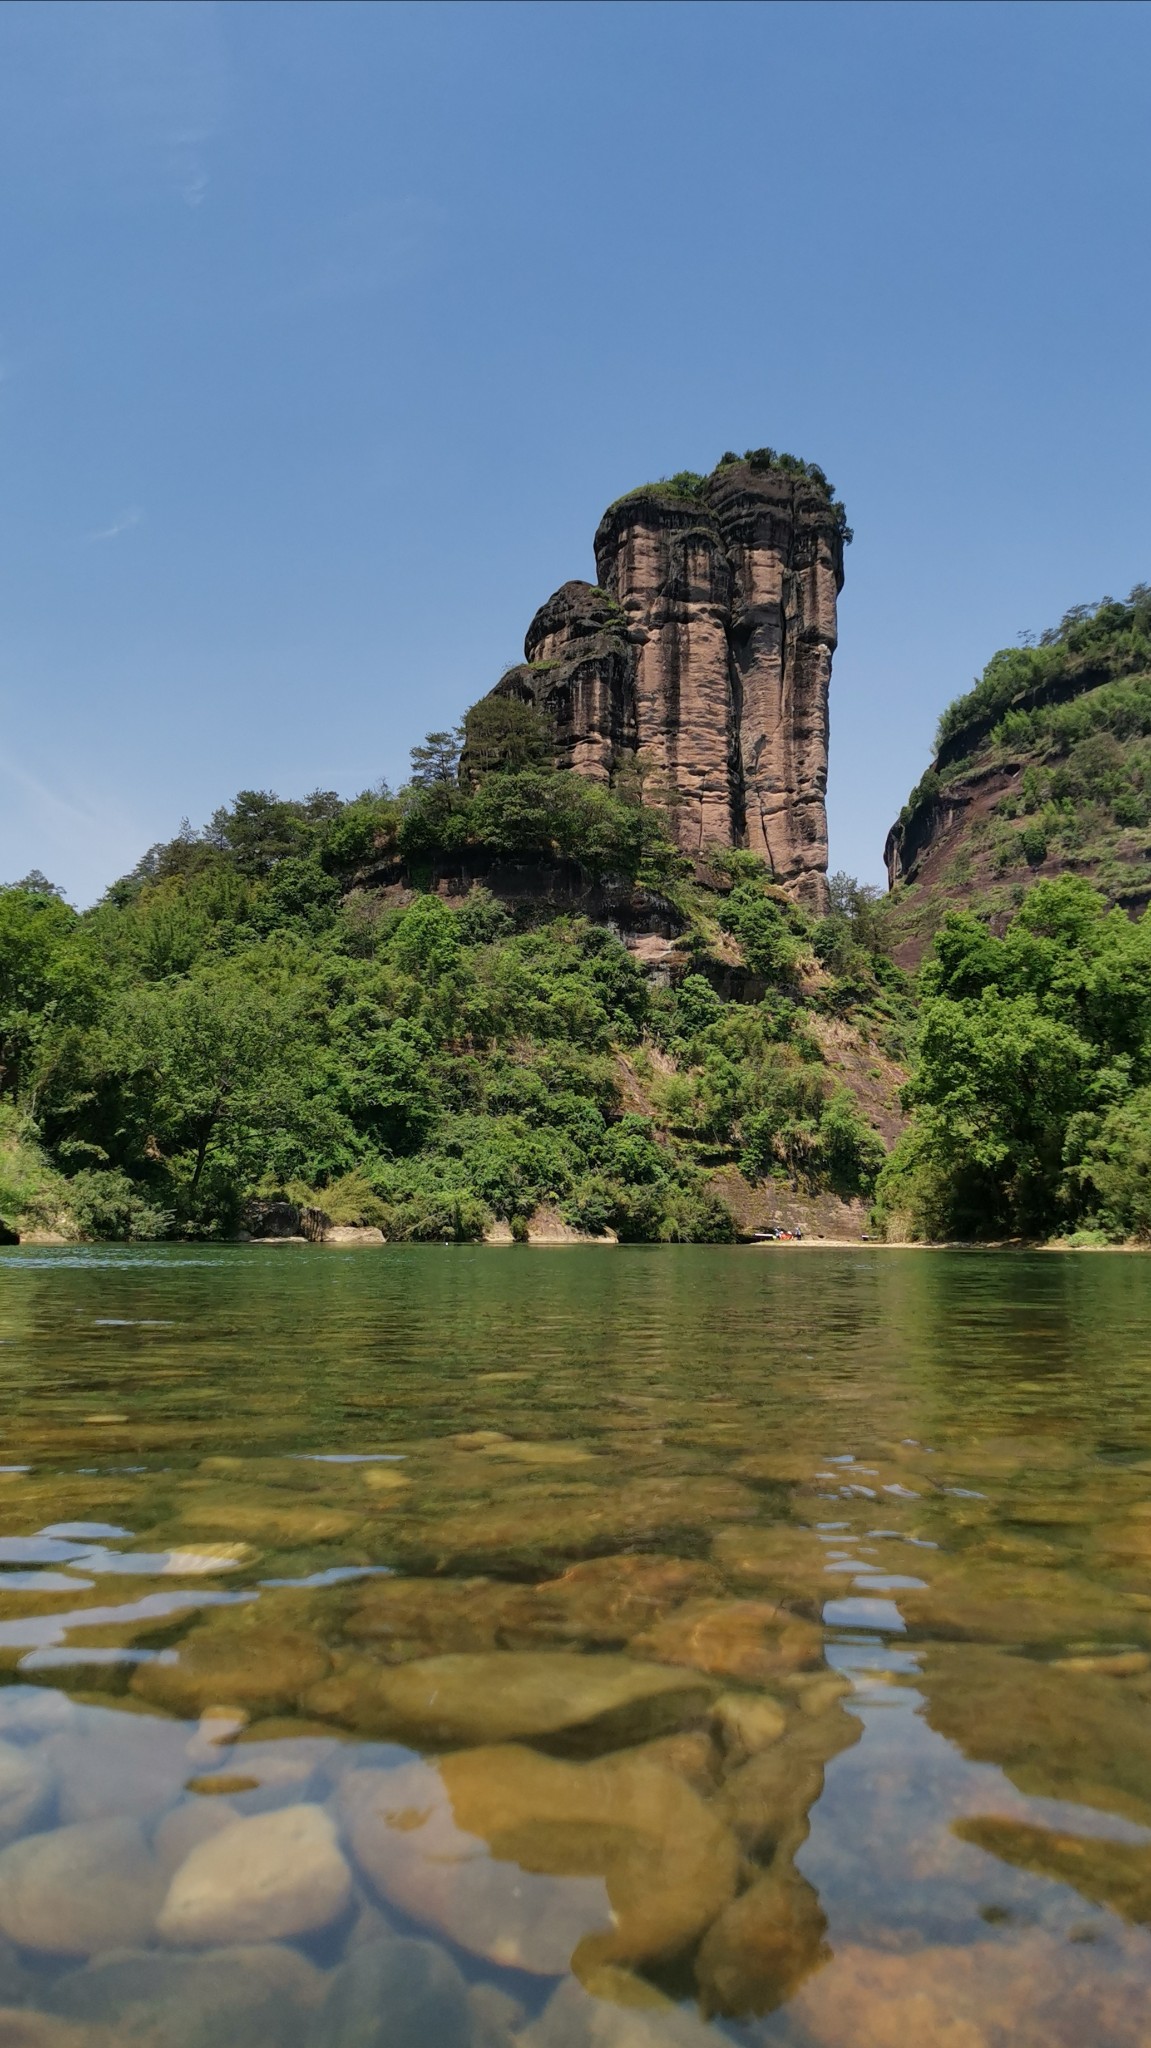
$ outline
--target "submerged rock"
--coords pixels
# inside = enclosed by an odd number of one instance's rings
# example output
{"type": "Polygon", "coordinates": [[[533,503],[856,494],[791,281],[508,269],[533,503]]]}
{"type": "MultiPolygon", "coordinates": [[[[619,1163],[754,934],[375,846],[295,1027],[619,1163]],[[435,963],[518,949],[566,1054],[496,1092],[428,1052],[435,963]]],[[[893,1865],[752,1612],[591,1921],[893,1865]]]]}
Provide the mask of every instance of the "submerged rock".
{"type": "Polygon", "coordinates": [[[739,1856],[727,1829],[680,1777],[648,1759],[622,1755],[589,1763],[560,1762],[519,1745],[462,1751],[431,1764],[349,1773],[339,1789],[354,1854],[384,1898],[494,1962],[546,1974],[608,1962],[638,1963],[673,1956],[692,1943],[734,1894],[739,1856]]]}
{"type": "Polygon", "coordinates": [[[1063,1571],[993,1562],[974,1554],[969,1560],[930,1563],[930,1584],[898,1592],[899,1606],[911,1632],[936,1637],[1006,1645],[1060,1643],[1112,1633],[1121,1640],[1146,1635],[1146,1618],[1124,1597],[1087,1578],[1063,1571]]]}
{"type": "Polygon", "coordinates": [[[87,1713],[41,1745],[39,1754],[56,1777],[59,1819],[68,1824],[107,1818],[147,1818],[166,1807],[179,1796],[187,1770],[184,1731],[153,1715],[111,1710],[87,1713]]]}
{"type": "Polygon", "coordinates": [[[298,1502],[271,1497],[263,1501],[247,1495],[239,1499],[233,1489],[213,1500],[188,1501],[181,1510],[181,1527],[196,1534],[240,1539],[261,1546],[303,1546],[340,1540],[355,1534],[359,1525],[355,1514],[318,1503],[298,1502]]]}
{"type": "Polygon", "coordinates": [[[642,1478],[621,1485],[556,1487],[461,1510],[412,1535],[412,1541],[444,1571],[497,1566],[506,1569],[564,1568],[574,1558],[608,1555],[634,1543],[674,1547],[677,1542],[709,1536],[716,1523],[755,1518],[762,1506],[753,1490],[726,1478],[675,1476],[642,1478]]]}
{"type": "Polygon", "coordinates": [[[492,1650],[496,1647],[501,1617],[509,1604],[530,1595],[530,1589],[511,1587],[486,1578],[448,1579],[394,1577],[378,1579],[367,1586],[344,1626],[344,1634],[353,1641],[368,1644],[376,1655],[397,1664],[445,1652],[492,1650]]]}
{"type": "Polygon", "coordinates": [[[629,1553],[582,1561],[558,1577],[533,1586],[486,1578],[386,1578],[367,1586],[345,1624],[345,1634],[354,1641],[370,1644],[374,1652],[395,1663],[443,1652],[527,1647],[548,1643],[587,1644],[605,1648],[623,1647],[634,1635],[691,1598],[722,1591],[722,1580],[716,1569],[702,1561],[629,1553]]]}
{"type": "Polygon", "coordinates": [[[143,1950],[119,1952],[56,1980],[46,1994],[46,2002],[58,2015],[107,2027],[117,2043],[140,2043],[140,2048],[221,2048],[236,2040],[248,2048],[302,2048],[308,2013],[324,1997],[325,1976],[293,1949],[272,1944],[221,1948],[200,1956],[188,1957],[143,1950]]]}
{"type": "Polygon", "coordinates": [[[469,2048],[473,2035],[472,2014],[464,1981],[455,1965],[441,1949],[426,1941],[396,1938],[382,1940],[360,1948],[334,1973],[322,2005],[313,2019],[307,2038],[308,2048],[469,2048]]]}
{"type": "Polygon", "coordinates": [[[649,1984],[623,1970],[602,1967],[591,1973],[587,1987],[570,1977],[560,1984],[542,2013],[519,2035],[519,2048],[720,2048],[714,2030],[693,2012],[684,2009],[649,1984]]]}
{"type": "Polygon", "coordinates": [[[23,1833],[42,1813],[51,1795],[52,1785],[49,1772],[35,1754],[7,1742],[0,1741],[0,1844],[6,1843],[23,1833]]]}
{"type": "Polygon", "coordinates": [[[156,1922],[161,1937],[179,1946],[217,1946],[228,1940],[259,1942],[293,1937],[327,1926],[343,1912],[351,1897],[351,1873],[338,1845],[334,1824],[321,1806],[302,1804],[239,1820],[198,1844],[175,1872],[156,1922]]]}
{"type": "Polygon", "coordinates": [[[812,1623],[797,1619],[785,1609],[763,1600],[694,1601],[634,1639],[635,1652],[661,1661],[693,1667],[716,1676],[759,1684],[821,1663],[823,1652],[822,1632],[812,1623]]]}
{"type": "Polygon", "coordinates": [[[729,1904],[708,1929],[696,1960],[697,1979],[707,2010],[737,2018],[768,2013],[788,1999],[805,1977],[829,1959],[831,1951],[826,1941],[827,1922],[814,1889],[785,1859],[729,1904]]]}
{"type": "Polygon", "coordinates": [[[607,1749],[678,1727],[708,1706],[715,1690],[707,1680],[657,1664],[609,1654],[586,1656],[565,1652],[537,1651],[431,1657],[393,1668],[358,1662],[312,1688],[303,1697],[306,1710],[344,1722],[364,1732],[408,1742],[412,1747],[466,1745],[545,1737],[562,1738],[575,1747],[607,1749]]]}
{"type": "Polygon", "coordinates": [[[161,1882],[159,1871],[135,1822],[124,1819],[81,1823],[26,1837],[0,1852],[0,1930],[22,1948],[60,1955],[90,1955],[116,1947],[134,1945],[149,1935],[154,1922],[161,1882]]]}
{"type": "Polygon", "coordinates": [[[916,1683],[927,1697],[927,1721],[975,1761],[997,1763],[1024,1794],[1074,1801],[1151,1826],[1151,1722],[1146,1703],[1117,1680],[1089,1673],[1072,1673],[994,1648],[940,1644],[929,1647],[916,1683]]]}
{"type": "Polygon", "coordinates": [[[782,1737],[787,1725],[787,1714],[775,1699],[752,1693],[726,1693],[714,1704],[713,1719],[730,1763],[738,1763],[770,1747],[782,1737]]]}
{"type": "Polygon", "coordinates": [[[1134,1924],[1151,1924],[1151,1847],[1095,1837],[1085,1837],[1035,1826],[995,1816],[962,1819],[953,1824],[956,1836],[1010,1864],[1069,1885],[1093,1903],[1106,1906],[1134,1924]]]}
{"type": "Polygon", "coordinates": [[[1098,2048],[1144,2048],[1147,2038],[1146,1966],[1141,1956],[1128,1960],[1109,1947],[1098,1951],[1037,1929],[1021,1930],[1012,1941],[990,1940],[925,1946],[905,1953],[875,1950],[849,1943],[837,1946],[834,1959],[799,1987],[787,2013],[799,2039],[812,2048],[1098,2048]]]}
{"type": "Polygon", "coordinates": [[[562,1640],[587,1643],[606,1648],[624,1644],[688,1600],[723,1591],[721,1575],[706,1562],[662,1555],[626,1553],[581,1561],[556,1578],[520,1592],[518,1600],[506,1611],[501,1624],[501,1640],[513,1647],[539,1640],[562,1640]]]}
{"type": "Polygon", "coordinates": [[[190,1718],[216,1702],[239,1707],[251,1713],[271,1714],[292,1706],[302,1690],[315,1683],[330,1669],[330,1659],[322,1644],[305,1631],[254,1626],[247,1628],[201,1625],[183,1640],[174,1663],[151,1662],[137,1669],[130,1686],[136,1695],[174,1714],[190,1718]]]}
{"type": "Polygon", "coordinates": [[[0,2048],[117,2048],[105,2030],[79,2026],[42,2012],[5,2007],[0,2009],[0,2048]]]}
{"type": "Polygon", "coordinates": [[[716,1810],[731,1827],[742,1849],[760,1860],[796,1851],[808,1833],[808,1815],[823,1789],[825,1763],[861,1738],[862,1722],[837,1706],[818,1718],[797,1718],[779,1740],[732,1772],[716,1796],[716,1810]]]}

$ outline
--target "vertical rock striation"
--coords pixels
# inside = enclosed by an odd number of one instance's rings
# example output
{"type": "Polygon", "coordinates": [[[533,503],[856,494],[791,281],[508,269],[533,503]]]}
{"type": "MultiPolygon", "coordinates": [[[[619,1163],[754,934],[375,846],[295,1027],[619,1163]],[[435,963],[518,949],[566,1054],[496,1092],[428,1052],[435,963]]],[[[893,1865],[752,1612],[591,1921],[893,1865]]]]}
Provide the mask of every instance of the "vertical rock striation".
{"type": "Polygon", "coordinates": [[[594,537],[598,586],[569,581],[538,611],[525,640],[525,663],[504,675],[496,690],[538,705],[554,723],[558,764],[607,782],[630,757],[642,774],[646,798],[665,807],[677,842],[686,853],[701,854],[710,846],[745,846],[764,857],[776,881],[818,908],[826,901],[828,695],[847,528],[821,471],[764,449],[741,459],[727,456],[709,477],[683,476],[630,493],[608,509],[594,537]]]}

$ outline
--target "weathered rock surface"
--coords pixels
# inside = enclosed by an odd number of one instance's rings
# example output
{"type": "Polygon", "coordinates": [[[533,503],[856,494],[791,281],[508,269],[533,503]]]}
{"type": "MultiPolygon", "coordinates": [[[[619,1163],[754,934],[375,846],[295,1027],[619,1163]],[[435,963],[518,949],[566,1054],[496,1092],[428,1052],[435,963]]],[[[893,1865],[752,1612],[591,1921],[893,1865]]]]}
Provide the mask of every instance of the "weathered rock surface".
{"type": "Polygon", "coordinates": [[[153,1927],[162,1879],[139,1828],[131,1820],[104,1820],[64,1827],[22,1839],[0,1852],[0,1931],[23,1948],[51,1954],[85,1956],[121,1946],[131,1946],[146,1938],[153,1927]]]}
{"type": "Polygon", "coordinates": [[[647,487],[619,499],[605,514],[594,539],[599,586],[569,581],[536,613],[525,642],[525,665],[510,670],[495,687],[545,710],[555,726],[558,762],[603,783],[629,758],[640,765],[649,799],[665,804],[678,844],[692,853],[713,845],[746,845],[766,859],[776,880],[821,907],[825,897],[828,692],[836,634],[836,599],[843,580],[844,516],[818,472],[783,465],[764,451],[748,460],[725,460],[707,479],[647,487]]]}
{"type": "Polygon", "coordinates": [[[347,1907],[351,1894],[351,1876],[329,1815],[319,1805],[304,1803],[238,1821],[198,1844],[175,1872],[157,1919],[157,1930],[164,1939],[180,1946],[214,1946],[226,1941],[259,1942],[291,1938],[328,1925],[347,1907]]]}
{"type": "Polygon", "coordinates": [[[548,1738],[574,1748],[603,1750],[670,1731],[707,1709],[716,1688],[698,1674],[612,1654],[582,1656],[564,1651],[449,1653],[389,1668],[358,1659],[308,1691],[303,1702],[307,1710],[374,1734],[424,1748],[548,1738]]]}
{"type": "Polygon", "coordinates": [[[383,1896],[490,1960],[546,1974],[610,1962],[634,1964],[673,1956],[692,1943],[735,1894],[739,1854],[727,1827],[680,1777],[649,1759],[623,1755],[580,1764],[558,1761],[516,1744],[458,1752],[438,1762],[348,1774],[340,1788],[354,1854],[383,1896]]]}

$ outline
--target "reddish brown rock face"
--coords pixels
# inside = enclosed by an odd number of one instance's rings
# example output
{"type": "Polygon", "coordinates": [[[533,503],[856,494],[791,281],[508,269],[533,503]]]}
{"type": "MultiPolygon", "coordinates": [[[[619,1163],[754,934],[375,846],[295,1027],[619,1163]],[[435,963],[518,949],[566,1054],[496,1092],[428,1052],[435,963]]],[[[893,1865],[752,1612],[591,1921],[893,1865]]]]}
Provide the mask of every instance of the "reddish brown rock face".
{"type": "Polygon", "coordinates": [[[526,664],[507,674],[496,688],[540,705],[555,723],[558,764],[606,783],[629,756],[639,765],[647,798],[666,807],[677,844],[693,855],[712,845],[748,847],[767,861],[775,879],[818,909],[826,902],[828,697],[843,553],[842,516],[823,484],[799,472],[740,461],[723,464],[692,495],[655,486],[616,502],[605,515],[594,539],[599,587],[568,582],[537,613],[525,641],[526,664]]]}

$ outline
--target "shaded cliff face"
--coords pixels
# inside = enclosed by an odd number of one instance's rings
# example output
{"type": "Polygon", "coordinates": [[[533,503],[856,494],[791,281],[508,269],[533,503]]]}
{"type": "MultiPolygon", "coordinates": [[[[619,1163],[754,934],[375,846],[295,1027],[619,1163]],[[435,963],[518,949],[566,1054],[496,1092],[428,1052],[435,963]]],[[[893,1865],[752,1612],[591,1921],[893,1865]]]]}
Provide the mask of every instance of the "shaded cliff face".
{"type": "Polygon", "coordinates": [[[890,919],[900,965],[915,966],[946,911],[975,906],[1001,931],[1033,882],[1068,872],[1082,875],[1114,903],[1136,914],[1151,901],[1151,592],[1141,585],[1126,603],[1076,609],[1034,648],[1000,650],[975,689],[944,712],[937,755],[886,838],[885,856],[892,896],[890,919]]]}
{"type": "Polygon", "coordinates": [[[568,582],[537,613],[525,641],[526,663],[503,677],[497,689],[535,703],[554,720],[559,764],[606,782],[630,756],[641,770],[646,798],[666,807],[678,845],[693,855],[712,845],[746,846],[766,859],[776,880],[819,909],[825,903],[828,692],[836,632],[836,600],[843,576],[844,517],[821,476],[764,457],[725,461],[712,475],[643,488],[609,507],[594,538],[599,587],[568,582]]]}

